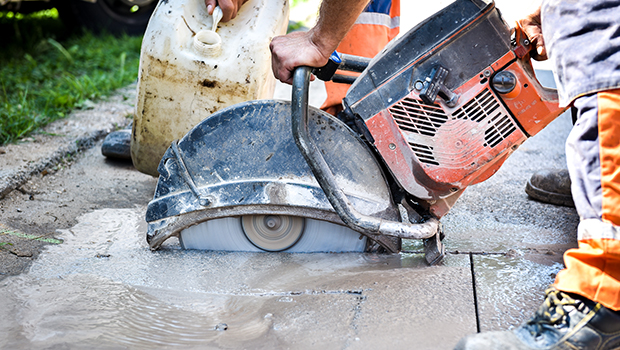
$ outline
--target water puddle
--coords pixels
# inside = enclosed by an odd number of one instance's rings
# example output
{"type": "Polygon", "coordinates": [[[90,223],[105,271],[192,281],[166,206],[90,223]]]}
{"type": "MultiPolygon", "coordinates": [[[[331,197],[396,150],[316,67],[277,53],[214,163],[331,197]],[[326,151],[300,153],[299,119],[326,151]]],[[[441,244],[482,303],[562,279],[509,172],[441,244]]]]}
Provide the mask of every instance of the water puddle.
{"type": "MultiPolygon", "coordinates": [[[[388,339],[403,346],[416,340],[419,349],[452,348],[461,336],[475,331],[475,313],[471,286],[470,257],[466,254],[448,255],[439,266],[427,267],[421,254],[384,255],[351,253],[327,254],[244,253],[181,250],[177,241],[171,239],[159,251],[151,252],[145,240],[144,208],[98,210],[80,217],[77,225],[58,236],[65,243],[48,246],[25,274],[6,278],[0,284],[0,349],[52,349],[69,348],[112,349],[181,348],[185,349],[274,348],[340,348],[381,345],[388,339]],[[435,341],[440,333],[443,342],[440,347],[435,341]]],[[[543,297],[533,289],[544,289],[560,267],[540,265],[524,259],[495,256],[474,256],[480,309],[484,327],[504,328],[531,313],[540,301],[531,299],[532,295],[543,297]]],[[[420,242],[406,241],[403,248],[416,251],[422,249],[420,242]]]]}
{"type": "Polygon", "coordinates": [[[174,240],[158,252],[151,252],[144,239],[143,209],[104,209],[90,213],[78,219],[79,224],[59,236],[65,243],[48,247],[33,264],[28,274],[7,278],[0,283],[0,334],[0,348],[13,349],[81,348],[98,349],[170,347],[196,348],[283,347],[293,346],[289,339],[313,339],[314,345],[321,335],[311,332],[301,336],[285,336],[321,319],[321,305],[329,304],[337,315],[330,319],[344,322],[327,321],[323,326],[332,330],[340,328],[343,336],[351,332],[350,323],[363,291],[368,289],[367,282],[356,278],[361,272],[391,270],[403,267],[425,267],[422,258],[378,255],[368,254],[285,254],[182,251],[174,240]],[[314,300],[321,297],[320,306],[314,300]],[[274,317],[275,310],[282,317],[274,317]]]}
{"type": "Polygon", "coordinates": [[[503,330],[517,326],[532,317],[543,301],[545,289],[553,283],[557,273],[563,268],[562,264],[545,265],[536,263],[525,259],[518,259],[502,256],[474,256],[476,283],[481,324],[481,329],[485,331],[494,330],[503,330]]]}

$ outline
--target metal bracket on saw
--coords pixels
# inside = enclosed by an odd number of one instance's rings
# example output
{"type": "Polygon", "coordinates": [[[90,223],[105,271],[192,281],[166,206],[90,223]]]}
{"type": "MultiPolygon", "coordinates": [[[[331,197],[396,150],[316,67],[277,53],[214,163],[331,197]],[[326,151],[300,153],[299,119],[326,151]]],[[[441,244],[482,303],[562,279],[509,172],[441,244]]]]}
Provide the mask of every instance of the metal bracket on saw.
{"type": "Polygon", "coordinates": [[[425,255],[425,259],[430,266],[434,265],[441,261],[445,255],[445,247],[442,242],[443,229],[440,225],[438,232],[432,237],[424,240],[425,255]]]}
{"type": "Polygon", "coordinates": [[[441,66],[437,66],[432,70],[430,74],[423,83],[423,87],[419,95],[424,102],[428,104],[434,104],[438,95],[444,99],[449,107],[455,106],[458,100],[459,96],[447,88],[444,83],[449,71],[441,66]]]}
{"type": "Polygon", "coordinates": [[[207,206],[211,204],[212,199],[208,196],[202,193],[195,184],[186,166],[179,149],[178,148],[178,141],[176,140],[171,143],[171,148],[175,157],[175,159],[178,165],[181,176],[190,189],[193,194],[198,198],[199,204],[203,206],[207,206]]]}

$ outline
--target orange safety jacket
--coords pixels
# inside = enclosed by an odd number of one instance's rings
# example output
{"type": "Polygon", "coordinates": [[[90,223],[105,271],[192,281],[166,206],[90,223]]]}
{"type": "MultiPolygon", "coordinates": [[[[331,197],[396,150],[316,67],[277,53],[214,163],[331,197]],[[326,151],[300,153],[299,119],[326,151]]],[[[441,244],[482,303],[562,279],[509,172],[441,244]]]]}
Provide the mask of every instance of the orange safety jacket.
{"type": "MultiPolygon", "coordinates": [[[[400,26],[400,0],[372,0],[358,18],[350,31],[338,46],[337,51],[341,53],[372,58],[382,50],[388,42],[398,35],[400,26]]],[[[327,93],[327,97],[321,108],[330,114],[335,115],[342,110],[342,101],[350,85],[330,82],[326,82],[325,85],[327,93]]],[[[351,73],[345,73],[339,72],[339,74],[353,74],[351,73]]]]}

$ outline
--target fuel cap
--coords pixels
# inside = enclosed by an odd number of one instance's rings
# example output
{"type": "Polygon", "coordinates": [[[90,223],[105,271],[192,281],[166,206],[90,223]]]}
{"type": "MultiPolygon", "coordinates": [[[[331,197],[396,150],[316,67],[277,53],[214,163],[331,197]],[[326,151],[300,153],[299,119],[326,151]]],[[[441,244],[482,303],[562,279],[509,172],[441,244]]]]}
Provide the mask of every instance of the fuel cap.
{"type": "Polygon", "coordinates": [[[515,87],[517,83],[517,79],[514,74],[508,71],[501,71],[495,75],[492,79],[492,83],[494,88],[498,93],[505,94],[511,92],[515,87]]]}

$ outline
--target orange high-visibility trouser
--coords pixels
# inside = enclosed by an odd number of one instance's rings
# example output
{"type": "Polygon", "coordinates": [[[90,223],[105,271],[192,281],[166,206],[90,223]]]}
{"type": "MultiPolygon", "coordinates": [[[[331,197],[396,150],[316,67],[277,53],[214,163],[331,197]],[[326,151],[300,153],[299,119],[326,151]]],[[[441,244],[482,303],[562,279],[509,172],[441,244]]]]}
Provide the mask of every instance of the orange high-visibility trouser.
{"type": "MultiPolygon", "coordinates": [[[[341,53],[372,58],[383,49],[388,42],[398,35],[399,31],[400,9],[400,0],[372,0],[356,21],[354,25],[347,35],[339,45],[337,51],[341,53]]],[[[325,85],[327,93],[327,97],[321,108],[330,114],[335,115],[342,110],[342,101],[350,85],[330,82],[326,82],[325,85]]]]}
{"type": "Polygon", "coordinates": [[[555,285],[559,290],[575,293],[615,310],[620,310],[620,88],[597,93],[577,98],[573,104],[578,110],[579,117],[567,140],[566,149],[567,161],[572,183],[571,189],[580,220],[578,231],[578,248],[569,250],[564,254],[566,268],[558,274],[555,285]]]}

